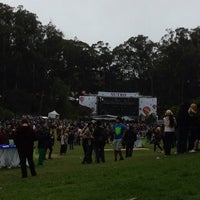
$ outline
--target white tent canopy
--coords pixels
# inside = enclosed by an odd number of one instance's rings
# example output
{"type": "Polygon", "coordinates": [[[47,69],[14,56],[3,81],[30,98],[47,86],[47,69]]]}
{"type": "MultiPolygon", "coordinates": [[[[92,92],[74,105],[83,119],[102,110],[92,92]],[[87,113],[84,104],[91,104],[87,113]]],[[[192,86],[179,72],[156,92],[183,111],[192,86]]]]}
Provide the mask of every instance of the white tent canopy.
{"type": "Polygon", "coordinates": [[[60,114],[58,113],[54,110],[54,111],[48,113],[48,118],[57,119],[59,119],[60,114]]]}

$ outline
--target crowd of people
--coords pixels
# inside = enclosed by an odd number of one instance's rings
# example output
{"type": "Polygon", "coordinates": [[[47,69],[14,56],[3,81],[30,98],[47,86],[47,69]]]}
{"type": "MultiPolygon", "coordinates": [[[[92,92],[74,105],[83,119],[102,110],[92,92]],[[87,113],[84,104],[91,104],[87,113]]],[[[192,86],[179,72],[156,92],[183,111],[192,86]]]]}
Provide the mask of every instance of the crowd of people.
{"type": "Polygon", "coordinates": [[[154,144],[154,150],[155,152],[157,147],[159,148],[161,152],[163,151],[166,157],[167,156],[171,155],[171,149],[176,147],[176,149],[175,154],[179,154],[188,152],[192,153],[198,151],[198,146],[200,138],[200,111],[197,105],[198,104],[193,103],[191,104],[185,104],[181,105],[180,109],[177,113],[176,117],[171,110],[166,110],[162,125],[158,126],[148,126],[146,135],[147,137],[147,141],[150,143],[154,144]]]}
{"type": "Polygon", "coordinates": [[[185,103],[180,109],[176,116],[175,116],[171,110],[166,110],[162,125],[147,125],[132,121],[128,121],[124,122],[120,117],[116,118],[115,122],[107,121],[82,121],[45,119],[38,117],[33,117],[27,116],[17,120],[1,121],[0,124],[0,144],[9,144],[9,140],[14,140],[19,154],[22,177],[27,177],[26,160],[28,161],[32,177],[36,175],[35,166],[33,160],[33,154],[34,148],[38,148],[38,156],[37,165],[43,165],[45,159],[52,159],[52,154],[54,143],[59,141],[60,145],[60,155],[63,156],[67,154],[68,149],[73,150],[75,145],[82,145],[84,157],[83,155],[82,164],[89,164],[93,162],[93,154],[95,163],[106,162],[104,150],[106,143],[113,143],[114,161],[121,160],[125,160],[122,151],[123,146],[126,150],[125,153],[125,157],[132,157],[134,145],[138,135],[145,136],[148,142],[154,145],[154,152],[159,147],[160,152],[164,152],[165,156],[169,156],[173,147],[177,147],[177,153],[194,152],[198,151],[198,144],[200,137],[200,120],[198,108],[196,104],[186,105],[185,103]],[[34,146],[36,140],[38,146],[34,146]]]}
{"type": "Polygon", "coordinates": [[[0,144],[8,144],[13,139],[18,150],[22,172],[22,177],[27,177],[26,160],[30,163],[29,164],[32,176],[36,176],[35,167],[33,161],[33,152],[37,147],[38,153],[37,165],[42,165],[46,159],[52,159],[52,152],[55,141],[60,143],[60,156],[66,155],[68,149],[73,150],[75,145],[82,145],[84,157],[82,161],[83,164],[89,164],[93,162],[92,158],[94,153],[94,160],[96,163],[105,162],[105,156],[104,149],[106,143],[114,143],[114,160],[117,161],[117,155],[119,155],[121,161],[123,158],[121,150],[122,146],[122,139],[123,137],[127,147],[126,153],[126,157],[132,156],[133,146],[136,139],[136,131],[141,134],[144,129],[144,124],[134,123],[130,122],[125,125],[120,118],[116,118],[116,122],[113,126],[113,122],[97,121],[81,121],[44,119],[42,118],[37,118],[29,116],[23,116],[22,119],[17,119],[6,121],[0,121],[0,144]]]}

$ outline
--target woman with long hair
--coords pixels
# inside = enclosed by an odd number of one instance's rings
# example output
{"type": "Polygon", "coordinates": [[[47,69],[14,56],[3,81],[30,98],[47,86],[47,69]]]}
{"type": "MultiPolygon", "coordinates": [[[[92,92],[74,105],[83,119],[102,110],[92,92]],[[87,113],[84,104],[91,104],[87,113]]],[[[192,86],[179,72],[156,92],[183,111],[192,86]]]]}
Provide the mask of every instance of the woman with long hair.
{"type": "Polygon", "coordinates": [[[171,110],[167,110],[165,113],[165,117],[163,118],[164,126],[163,145],[164,143],[164,152],[166,156],[171,154],[171,148],[172,148],[175,136],[176,119],[175,118],[172,111],[171,110]]]}

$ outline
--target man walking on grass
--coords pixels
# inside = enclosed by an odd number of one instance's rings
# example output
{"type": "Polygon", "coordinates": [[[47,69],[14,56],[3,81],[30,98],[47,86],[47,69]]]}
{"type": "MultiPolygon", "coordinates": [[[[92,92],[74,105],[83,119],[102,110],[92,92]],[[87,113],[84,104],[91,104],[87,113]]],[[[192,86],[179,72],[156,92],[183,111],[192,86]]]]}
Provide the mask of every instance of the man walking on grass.
{"type": "Polygon", "coordinates": [[[114,129],[114,138],[113,142],[114,154],[114,161],[117,161],[117,157],[119,153],[120,159],[120,160],[124,160],[122,154],[121,147],[122,149],[122,141],[124,134],[124,130],[125,132],[126,127],[122,122],[121,124],[121,119],[122,118],[118,117],[116,118],[116,122],[113,127],[114,129]]]}

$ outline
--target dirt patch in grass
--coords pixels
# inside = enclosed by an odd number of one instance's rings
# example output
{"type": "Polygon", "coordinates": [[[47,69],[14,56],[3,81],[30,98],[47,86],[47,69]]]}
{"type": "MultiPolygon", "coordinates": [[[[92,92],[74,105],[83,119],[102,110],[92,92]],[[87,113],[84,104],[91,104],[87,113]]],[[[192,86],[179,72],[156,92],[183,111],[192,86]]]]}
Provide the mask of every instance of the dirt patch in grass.
{"type": "MultiPolygon", "coordinates": [[[[142,148],[136,148],[132,149],[135,151],[139,151],[144,150],[142,151],[151,150],[148,148],[144,148],[140,147],[142,148]]],[[[113,149],[105,149],[105,151],[113,151],[113,149]]],[[[127,149],[122,149],[122,151],[125,151],[127,149]]]]}

